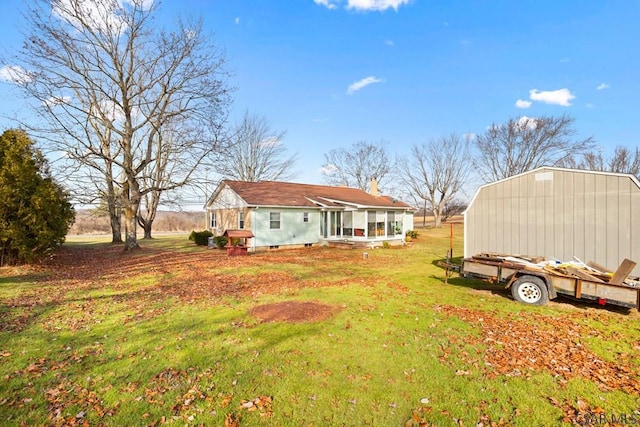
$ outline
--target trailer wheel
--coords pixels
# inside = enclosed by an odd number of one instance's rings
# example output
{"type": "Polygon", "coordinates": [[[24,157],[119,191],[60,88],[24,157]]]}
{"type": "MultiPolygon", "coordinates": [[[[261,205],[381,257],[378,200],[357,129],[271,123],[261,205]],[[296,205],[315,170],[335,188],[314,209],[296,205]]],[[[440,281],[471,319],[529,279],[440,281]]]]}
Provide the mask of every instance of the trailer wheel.
{"type": "Polygon", "coordinates": [[[511,286],[511,292],[514,299],[519,302],[532,305],[545,305],[548,301],[548,291],[545,282],[539,277],[529,275],[525,275],[518,278],[511,286]]]}

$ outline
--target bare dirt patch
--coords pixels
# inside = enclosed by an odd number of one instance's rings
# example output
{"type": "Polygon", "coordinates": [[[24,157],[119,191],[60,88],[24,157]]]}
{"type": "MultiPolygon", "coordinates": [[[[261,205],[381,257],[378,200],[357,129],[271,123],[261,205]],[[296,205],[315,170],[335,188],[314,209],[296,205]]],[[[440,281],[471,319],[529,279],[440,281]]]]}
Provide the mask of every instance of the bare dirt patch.
{"type": "Polygon", "coordinates": [[[338,307],[328,305],[315,302],[286,301],[284,302],[268,304],[254,307],[248,313],[259,319],[264,323],[271,322],[283,322],[294,323],[322,321],[330,317],[340,310],[338,307]]]}

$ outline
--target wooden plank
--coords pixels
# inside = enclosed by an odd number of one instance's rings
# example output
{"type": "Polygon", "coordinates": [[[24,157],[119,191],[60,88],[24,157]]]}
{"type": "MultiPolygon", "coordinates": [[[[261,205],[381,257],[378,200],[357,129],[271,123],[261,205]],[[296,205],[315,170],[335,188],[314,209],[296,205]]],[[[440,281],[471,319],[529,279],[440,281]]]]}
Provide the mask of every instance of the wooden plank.
{"type": "Polygon", "coordinates": [[[628,259],[624,259],[614,274],[609,283],[613,284],[618,285],[622,284],[632,271],[636,267],[637,263],[628,259]]]}
{"type": "Polygon", "coordinates": [[[463,264],[463,273],[467,273],[474,274],[489,278],[498,277],[499,273],[499,267],[495,265],[489,265],[478,262],[474,262],[465,260],[463,264]]]}
{"type": "Polygon", "coordinates": [[[501,257],[496,254],[477,254],[472,256],[472,259],[486,261],[497,262],[501,262],[503,261],[503,257],[501,257]]]}
{"type": "Polygon", "coordinates": [[[597,263],[592,261],[590,261],[586,264],[590,267],[605,274],[610,273],[612,273],[612,270],[597,263]]]}
{"type": "Polygon", "coordinates": [[[590,274],[586,271],[575,267],[569,266],[568,266],[564,268],[568,272],[583,280],[585,280],[600,283],[606,283],[606,282],[590,274]]]}
{"type": "Polygon", "coordinates": [[[575,296],[577,299],[581,298],[582,294],[582,280],[578,279],[577,281],[576,279],[575,296]]]}

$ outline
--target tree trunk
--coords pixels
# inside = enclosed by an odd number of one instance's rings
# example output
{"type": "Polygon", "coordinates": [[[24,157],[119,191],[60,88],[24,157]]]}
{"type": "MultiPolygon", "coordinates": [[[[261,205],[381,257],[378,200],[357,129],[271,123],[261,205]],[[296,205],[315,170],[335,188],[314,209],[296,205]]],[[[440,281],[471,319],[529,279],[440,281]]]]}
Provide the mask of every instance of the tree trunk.
{"type": "Polygon", "coordinates": [[[434,226],[435,228],[439,228],[441,227],[442,219],[442,210],[440,209],[433,209],[432,211],[434,218],[434,226]]]}
{"type": "Polygon", "coordinates": [[[118,198],[115,190],[112,169],[112,165],[110,162],[106,162],[105,170],[106,170],[105,176],[107,188],[107,207],[110,218],[110,223],[112,234],[112,244],[118,244],[122,243],[121,214],[118,204],[118,198]]]}
{"type": "Polygon", "coordinates": [[[123,201],[123,209],[125,221],[125,240],[124,251],[129,251],[139,248],[137,237],[137,228],[138,216],[141,198],[138,183],[135,178],[129,177],[127,184],[122,194],[126,197],[123,201]]]}
{"type": "Polygon", "coordinates": [[[144,231],[144,239],[152,239],[152,225],[154,221],[156,216],[160,198],[160,192],[155,191],[151,191],[145,195],[143,199],[145,208],[139,212],[138,219],[138,223],[144,231]]]}
{"type": "Polygon", "coordinates": [[[110,214],[110,222],[112,233],[112,244],[122,244],[122,238],[121,221],[119,213],[115,214],[110,214]]]}
{"type": "Polygon", "coordinates": [[[124,251],[128,251],[133,250],[139,248],[137,240],[137,218],[136,211],[137,213],[137,208],[134,209],[131,205],[124,208],[125,226],[125,240],[124,251]]]}
{"type": "Polygon", "coordinates": [[[436,228],[440,228],[441,226],[441,215],[439,214],[434,214],[434,223],[435,221],[434,227],[436,228]]]}
{"type": "Polygon", "coordinates": [[[142,228],[143,228],[144,232],[144,239],[152,239],[152,227],[153,219],[149,220],[147,220],[139,221],[142,228]]]}

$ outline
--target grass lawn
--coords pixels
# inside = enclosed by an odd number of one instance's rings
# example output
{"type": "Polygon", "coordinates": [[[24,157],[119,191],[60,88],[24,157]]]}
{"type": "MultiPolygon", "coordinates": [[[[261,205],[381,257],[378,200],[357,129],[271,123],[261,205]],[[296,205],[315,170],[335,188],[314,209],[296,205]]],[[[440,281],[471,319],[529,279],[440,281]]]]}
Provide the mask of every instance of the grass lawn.
{"type": "MultiPolygon", "coordinates": [[[[536,426],[575,425],[582,421],[640,424],[640,316],[636,311],[596,306],[558,299],[541,308],[514,303],[507,291],[481,282],[452,277],[445,283],[444,271],[436,265],[449,248],[449,228],[420,230],[420,237],[405,247],[369,250],[366,260],[362,250],[315,248],[281,250],[230,258],[222,251],[197,247],[184,236],[166,236],[142,243],[142,250],[126,255],[106,242],[71,240],[44,266],[0,268],[0,425],[61,425],[352,426],[536,426]]],[[[462,254],[462,225],[455,225],[454,254],[462,254]]]]}

